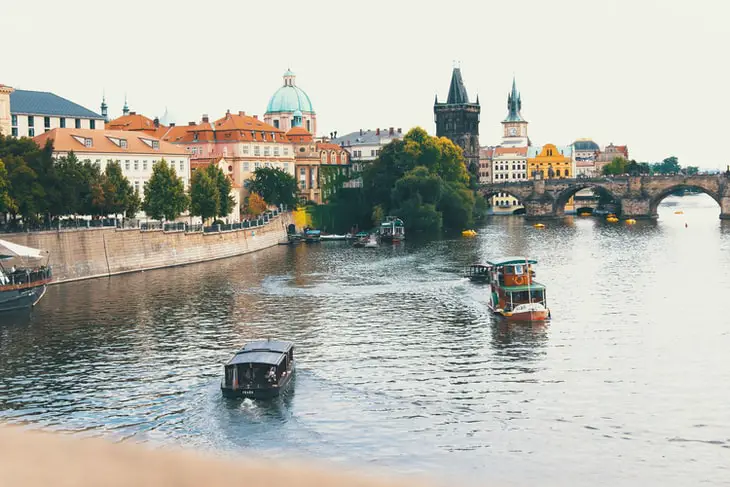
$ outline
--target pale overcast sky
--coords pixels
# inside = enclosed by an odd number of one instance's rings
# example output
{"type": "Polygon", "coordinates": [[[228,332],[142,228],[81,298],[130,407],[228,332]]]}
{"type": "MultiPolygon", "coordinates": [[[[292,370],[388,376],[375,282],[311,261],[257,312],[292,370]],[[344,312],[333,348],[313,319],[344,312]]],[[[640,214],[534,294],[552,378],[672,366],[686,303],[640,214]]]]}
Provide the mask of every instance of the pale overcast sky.
{"type": "Polygon", "coordinates": [[[433,111],[434,94],[445,100],[454,59],[459,61],[470,98],[479,94],[481,105],[480,144],[498,144],[512,77],[515,73],[532,142],[566,144],[580,137],[591,137],[602,146],[611,143],[628,145],[632,159],[653,161],[675,154],[683,165],[724,168],[730,161],[724,150],[729,129],[730,95],[730,0],[642,0],[400,1],[396,0],[326,1],[189,1],[129,0],[114,3],[96,0],[38,1],[0,0],[0,32],[6,44],[0,59],[0,82],[18,88],[52,91],[98,112],[103,90],[113,117],[120,114],[125,91],[132,111],[161,117],[166,107],[177,124],[200,119],[204,112],[217,119],[228,109],[262,116],[270,96],[282,83],[282,74],[289,66],[297,75],[297,84],[309,94],[317,114],[321,135],[336,130],[341,134],[361,128],[421,126],[434,134],[433,111]]]}

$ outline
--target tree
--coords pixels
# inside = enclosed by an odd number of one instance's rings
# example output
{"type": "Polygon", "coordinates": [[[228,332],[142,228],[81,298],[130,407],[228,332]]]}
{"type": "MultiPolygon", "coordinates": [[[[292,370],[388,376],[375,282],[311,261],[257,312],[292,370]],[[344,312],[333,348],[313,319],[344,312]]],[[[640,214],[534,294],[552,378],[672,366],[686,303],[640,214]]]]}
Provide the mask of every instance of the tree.
{"type": "Polygon", "coordinates": [[[265,211],[266,211],[267,207],[266,203],[260,195],[256,193],[251,193],[248,197],[246,202],[245,209],[245,213],[251,217],[257,217],[265,211]]]}
{"type": "Polygon", "coordinates": [[[615,157],[610,163],[603,167],[602,172],[605,175],[621,175],[627,172],[628,165],[628,161],[621,157],[615,157]]]}
{"type": "Polygon", "coordinates": [[[653,171],[658,174],[667,175],[676,174],[680,172],[681,166],[679,165],[678,158],[674,156],[665,158],[661,163],[654,163],[652,166],[653,171]]]}
{"type": "Polygon", "coordinates": [[[213,216],[226,217],[232,213],[235,204],[235,200],[231,195],[232,185],[231,181],[217,165],[211,164],[205,169],[209,177],[214,184],[218,195],[217,200],[216,214],[213,216]]]}
{"type": "Polygon", "coordinates": [[[190,214],[196,216],[200,216],[204,223],[209,219],[217,216],[219,205],[219,192],[215,181],[211,179],[208,171],[204,170],[197,170],[192,173],[190,188],[190,214]]]}
{"type": "Polygon", "coordinates": [[[139,191],[135,189],[128,200],[127,205],[125,209],[124,216],[128,218],[135,218],[136,214],[140,211],[142,204],[141,197],[140,199],[139,191]]]}
{"type": "Polygon", "coordinates": [[[472,228],[474,221],[474,210],[476,198],[474,192],[462,185],[453,182],[445,183],[443,194],[436,209],[442,213],[444,229],[456,231],[472,228]]]}
{"type": "Polygon", "coordinates": [[[271,168],[259,168],[254,171],[254,176],[249,185],[249,191],[257,193],[264,198],[267,203],[276,205],[281,204],[292,206],[296,203],[296,194],[297,188],[296,179],[291,175],[283,170],[271,168]]]}
{"type": "Polygon", "coordinates": [[[38,180],[37,174],[26,162],[23,157],[10,155],[4,158],[8,175],[10,186],[9,193],[14,203],[12,214],[14,220],[17,214],[20,214],[25,224],[30,224],[38,222],[38,215],[45,192],[38,180]]]}
{"type": "Polygon", "coordinates": [[[699,168],[696,166],[689,166],[685,168],[684,167],[683,171],[685,174],[690,175],[695,175],[699,174],[699,168]]]}
{"type": "Polygon", "coordinates": [[[8,176],[8,173],[2,160],[0,160],[0,212],[5,213],[11,212],[16,210],[14,202],[10,194],[10,184],[8,176]]]}
{"type": "Polygon", "coordinates": [[[81,171],[84,183],[81,188],[81,214],[94,216],[96,217],[108,214],[106,197],[105,192],[105,176],[101,172],[100,167],[88,160],[84,160],[81,165],[81,171]]]}
{"type": "Polygon", "coordinates": [[[129,209],[134,209],[134,213],[136,213],[135,205],[138,209],[138,203],[139,199],[128,179],[123,175],[121,166],[118,160],[107,164],[104,175],[104,193],[106,204],[106,214],[110,213],[115,215],[128,213],[129,209]],[[136,196],[137,200],[134,200],[136,196]]]}
{"type": "Polygon", "coordinates": [[[59,214],[68,215],[75,215],[83,213],[82,202],[84,195],[89,192],[86,186],[86,181],[82,164],[72,151],[66,156],[60,157],[56,162],[56,169],[59,181],[60,188],[59,199],[59,214]]]}
{"type": "Polygon", "coordinates": [[[189,203],[189,198],[185,191],[183,180],[176,175],[175,169],[168,165],[164,158],[153,165],[152,175],[149,180],[145,183],[144,200],[142,204],[142,209],[153,219],[160,220],[164,218],[168,220],[174,220],[182,213],[187,210],[189,203]]]}

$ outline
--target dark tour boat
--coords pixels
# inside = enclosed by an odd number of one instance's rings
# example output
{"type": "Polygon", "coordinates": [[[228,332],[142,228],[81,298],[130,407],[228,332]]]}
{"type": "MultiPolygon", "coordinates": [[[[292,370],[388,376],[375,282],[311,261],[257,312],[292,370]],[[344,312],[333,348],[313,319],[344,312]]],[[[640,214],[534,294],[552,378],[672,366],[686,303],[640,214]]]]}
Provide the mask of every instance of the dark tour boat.
{"type": "Polygon", "coordinates": [[[34,307],[45,294],[48,283],[52,281],[52,272],[46,261],[46,265],[32,266],[23,263],[28,260],[39,260],[43,258],[42,251],[3,240],[0,240],[0,312],[34,307]],[[1,261],[18,261],[18,267],[14,264],[10,267],[3,265],[1,261]]]}
{"type": "Polygon", "coordinates": [[[465,269],[464,276],[470,279],[471,281],[485,283],[489,282],[490,276],[490,268],[488,265],[480,264],[473,264],[465,269]]]}
{"type": "Polygon", "coordinates": [[[232,359],[224,366],[224,377],[221,384],[221,389],[224,396],[234,398],[239,397],[261,399],[273,398],[278,396],[287,389],[291,382],[294,371],[294,345],[291,341],[271,340],[259,340],[248,343],[234,355],[232,359]]]}

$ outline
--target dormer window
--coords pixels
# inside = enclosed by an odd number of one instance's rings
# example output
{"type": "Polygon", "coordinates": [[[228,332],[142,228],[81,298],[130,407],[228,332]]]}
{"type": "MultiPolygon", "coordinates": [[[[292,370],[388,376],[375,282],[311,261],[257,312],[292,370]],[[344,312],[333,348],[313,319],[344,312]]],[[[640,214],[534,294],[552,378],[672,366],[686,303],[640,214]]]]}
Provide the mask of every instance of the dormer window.
{"type": "Polygon", "coordinates": [[[157,150],[158,148],[159,150],[159,141],[152,141],[152,148],[157,150]]]}
{"type": "Polygon", "coordinates": [[[85,147],[90,148],[92,147],[92,139],[90,138],[86,138],[84,142],[85,147]]]}
{"type": "Polygon", "coordinates": [[[198,134],[196,131],[193,135],[193,139],[194,141],[198,141],[198,134]]]}
{"type": "Polygon", "coordinates": [[[252,140],[256,140],[256,135],[255,131],[251,131],[251,134],[252,140]]]}
{"type": "Polygon", "coordinates": [[[264,132],[262,132],[262,140],[264,140],[265,142],[266,138],[266,133],[264,132]]]}
{"type": "Polygon", "coordinates": [[[119,139],[120,142],[119,145],[122,149],[127,149],[128,147],[128,143],[126,139],[119,139]]]}

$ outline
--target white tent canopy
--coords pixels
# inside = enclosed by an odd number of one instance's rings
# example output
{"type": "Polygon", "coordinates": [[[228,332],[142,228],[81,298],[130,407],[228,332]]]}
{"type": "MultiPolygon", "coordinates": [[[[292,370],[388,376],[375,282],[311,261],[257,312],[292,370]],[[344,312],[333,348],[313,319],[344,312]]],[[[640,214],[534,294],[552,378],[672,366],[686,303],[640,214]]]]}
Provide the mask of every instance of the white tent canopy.
{"type": "Polygon", "coordinates": [[[34,258],[41,258],[43,251],[0,239],[0,258],[11,258],[15,257],[34,258]]]}

